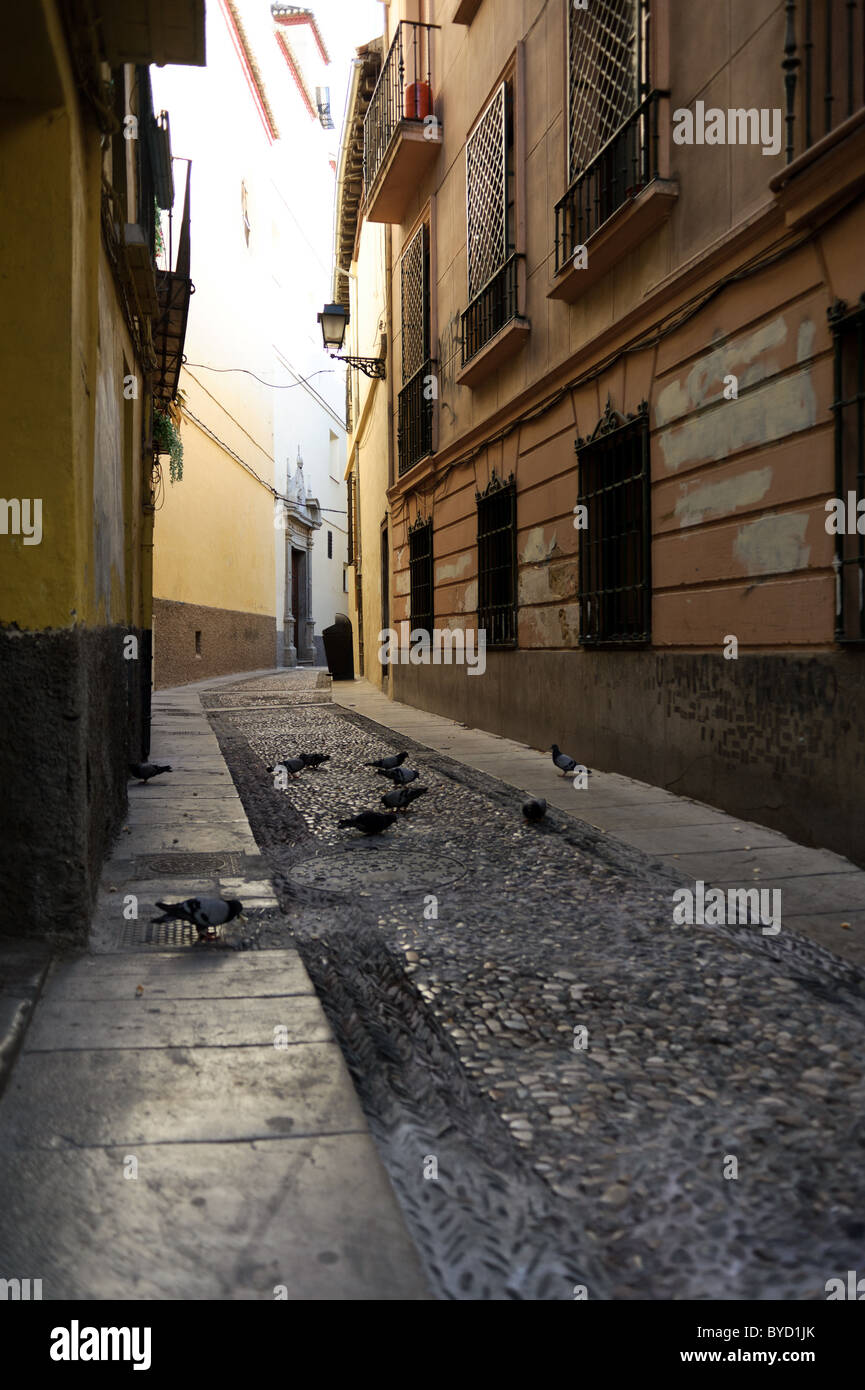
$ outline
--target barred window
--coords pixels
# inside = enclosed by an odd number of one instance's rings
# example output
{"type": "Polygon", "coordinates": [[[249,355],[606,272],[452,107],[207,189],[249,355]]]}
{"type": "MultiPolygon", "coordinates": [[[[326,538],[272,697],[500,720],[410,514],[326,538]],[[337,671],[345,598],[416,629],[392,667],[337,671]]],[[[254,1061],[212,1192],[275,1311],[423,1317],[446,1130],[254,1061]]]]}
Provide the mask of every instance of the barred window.
{"type": "Polygon", "coordinates": [[[843,504],[836,525],[836,640],[843,642],[865,642],[865,535],[859,533],[859,503],[865,499],[865,300],[865,295],[852,311],[842,300],[831,307],[829,315],[834,341],[834,424],[836,497],[843,504]]]}
{"type": "Polygon", "coordinates": [[[517,633],[516,588],[516,490],[513,475],[504,483],[494,472],[488,486],[483,493],[477,492],[478,596],[478,630],[486,632],[486,646],[515,646],[517,633]]]}
{"type": "Polygon", "coordinates": [[[585,508],[585,526],[580,528],[579,571],[580,640],[583,645],[614,645],[644,643],[650,641],[651,621],[649,455],[648,406],[644,401],[635,416],[624,416],[612,410],[609,401],[604,415],[589,440],[578,439],[578,503],[585,508]]]}
{"type": "Polygon", "coordinates": [[[517,259],[515,241],[515,213],[516,185],[514,155],[513,80],[507,79],[501,83],[466,143],[466,179],[468,306],[463,316],[462,331],[463,344],[462,359],[464,365],[507,323],[517,315],[517,259]]]}
{"type": "MultiPolygon", "coordinates": [[[[585,10],[569,5],[568,68],[569,181],[574,179],[631,115],[638,104],[640,75],[637,68],[639,26],[648,24],[648,4],[641,0],[594,0],[585,10]]],[[[639,57],[643,63],[645,49],[641,46],[639,57]]]]}
{"type": "Polygon", "coordinates": [[[357,479],[356,474],[353,469],[346,481],[347,495],[347,564],[358,567],[360,558],[360,530],[357,506],[358,498],[357,479]]]}
{"type": "Polygon", "coordinates": [[[327,530],[327,558],[333,558],[333,534],[331,530],[327,530]]]}
{"type": "Polygon", "coordinates": [[[434,394],[431,388],[429,254],[428,228],[424,222],[412,238],[403,255],[400,268],[401,300],[402,386],[398,404],[398,468],[400,476],[432,451],[432,419],[434,394]]]}
{"type": "Polygon", "coordinates": [[[419,518],[409,531],[410,559],[410,631],[422,630],[432,633],[434,618],[433,554],[433,529],[431,521],[419,518]]]}
{"type": "Polygon", "coordinates": [[[658,93],[652,92],[650,70],[650,0],[594,0],[585,10],[568,6],[568,192],[556,207],[556,269],[560,269],[572,255],[610,216],[657,174],[658,93]]]}

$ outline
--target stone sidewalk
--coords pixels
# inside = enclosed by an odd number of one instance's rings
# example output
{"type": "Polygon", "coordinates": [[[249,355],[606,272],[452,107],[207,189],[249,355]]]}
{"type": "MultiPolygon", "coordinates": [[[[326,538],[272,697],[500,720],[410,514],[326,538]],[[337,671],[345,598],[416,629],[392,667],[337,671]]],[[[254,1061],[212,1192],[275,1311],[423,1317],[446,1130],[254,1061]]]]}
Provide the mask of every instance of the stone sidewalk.
{"type": "Polygon", "coordinates": [[[278,912],[263,861],[200,702],[198,692],[226,683],[224,679],[157,693],[153,701],[152,758],[174,769],[150,785],[130,784],[128,819],[104,872],[88,955],[54,962],[0,1105],[0,1277],[42,1279],[44,1299],[388,1300],[430,1297],[396,1199],[368,1131],[351,1079],[304,966],[295,950],[238,951],[244,928],[231,923],[224,946],[197,947],[181,924],[150,928],[156,898],[178,900],[198,894],[241,898],[251,918],[278,912]]]}
{"type": "MultiPolygon", "coordinates": [[[[577,790],[555,771],[550,754],[390,699],[369,681],[334,682],[333,701],[411,739],[536,796],[544,797],[548,804],[638,849],[693,879],[722,889],[752,887],[781,890],[782,923],[860,966],[865,966],[865,871],[831,851],[799,846],[777,831],[737,819],[713,807],[617,774],[594,771],[585,789],[577,790]]],[[[573,756],[579,757],[579,749],[567,749],[573,756]]]]}

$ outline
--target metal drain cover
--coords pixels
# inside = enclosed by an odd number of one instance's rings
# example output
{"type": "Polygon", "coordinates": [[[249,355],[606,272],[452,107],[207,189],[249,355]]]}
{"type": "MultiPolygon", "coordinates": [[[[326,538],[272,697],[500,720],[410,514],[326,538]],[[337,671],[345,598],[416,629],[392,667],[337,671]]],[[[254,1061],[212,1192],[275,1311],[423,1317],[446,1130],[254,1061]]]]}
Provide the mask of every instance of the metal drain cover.
{"type": "Polygon", "coordinates": [[[197,939],[197,933],[192,925],[179,921],[171,921],[158,924],[141,920],[133,920],[124,923],[119,935],[119,946],[125,947],[158,946],[162,947],[169,946],[177,947],[194,945],[197,939]]]}
{"type": "Polygon", "coordinates": [[[382,847],[366,847],[319,856],[294,866],[288,874],[289,880],[299,886],[338,893],[368,895],[393,883],[421,889],[431,883],[452,883],[464,874],[466,868],[458,861],[442,857],[431,858],[421,851],[396,851],[382,847]]]}
{"type": "Polygon", "coordinates": [[[194,877],[212,876],[228,869],[233,876],[243,872],[238,860],[244,858],[227,851],[208,853],[167,853],[150,856],[136,857],[134,877],[139,878],[188,875],[194,877]]]}

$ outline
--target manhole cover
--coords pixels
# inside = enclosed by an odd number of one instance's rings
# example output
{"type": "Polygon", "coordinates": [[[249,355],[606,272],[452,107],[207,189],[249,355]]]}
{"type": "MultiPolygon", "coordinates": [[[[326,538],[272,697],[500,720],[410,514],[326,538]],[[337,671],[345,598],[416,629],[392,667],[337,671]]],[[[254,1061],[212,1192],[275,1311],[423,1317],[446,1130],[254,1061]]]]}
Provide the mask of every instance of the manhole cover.
{"type": "Polygon", "coordinates": [[[215,852],[211,853],[166,853],[152,856],[138,857],[135,864],[135,878],[189,875],[195,877],[210,876],[229,869],[232,874],[240,872],[238,865],[238,857],[230,852],[215,852]]]}
{"type": "Polygon", "coordinates": [[[288,879],[299,886],[339,893],[366,895],[393,883],[422,890],[426,885],[452,883],[464,874],[466,868],[458,861],[442,857],[433,858],[419,851],[400,851],[370,844],[355,849],[317,857],[296,865],[288,874],[288,879]]]}

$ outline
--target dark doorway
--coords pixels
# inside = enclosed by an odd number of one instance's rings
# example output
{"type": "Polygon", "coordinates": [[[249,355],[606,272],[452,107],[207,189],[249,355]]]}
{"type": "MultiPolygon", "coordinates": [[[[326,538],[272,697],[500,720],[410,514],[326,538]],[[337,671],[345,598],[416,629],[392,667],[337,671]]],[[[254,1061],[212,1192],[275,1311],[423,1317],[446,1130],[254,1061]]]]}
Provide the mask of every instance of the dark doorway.
{"type": "Polygon", "coordinates": [[[294,620],[295,646],[299,657],[302,638],[300,624],[302,613],[301,587],[304,577],[303,555],[301,551],[292,548],[291,555],[292,561],[291,594],[292,615],[294,620]]]}
{"type": "Polygon", "coordinates": [[[389,557],[388,530],[386,522],[382,527],[381,534],[381,625],[383,630],[390,627],[389,609],[389,557]]]}

